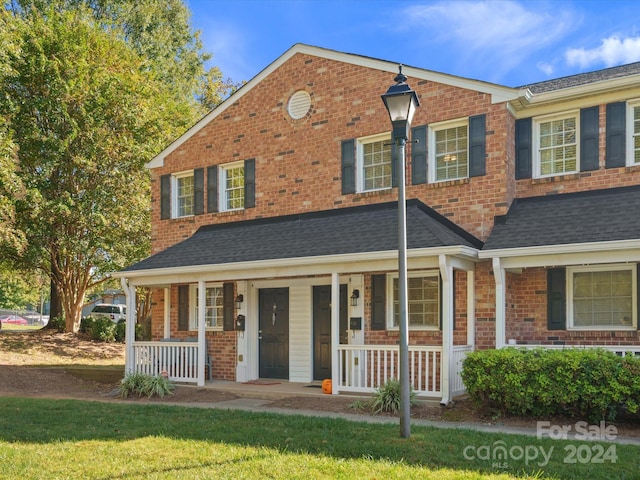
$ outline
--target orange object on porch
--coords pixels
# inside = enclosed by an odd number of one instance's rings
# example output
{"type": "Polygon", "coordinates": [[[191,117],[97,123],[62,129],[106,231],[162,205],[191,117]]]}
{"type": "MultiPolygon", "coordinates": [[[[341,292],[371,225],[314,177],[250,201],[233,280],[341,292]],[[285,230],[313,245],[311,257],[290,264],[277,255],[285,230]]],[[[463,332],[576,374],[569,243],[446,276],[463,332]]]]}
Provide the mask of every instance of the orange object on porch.
{"type": "Polygon", "coordinates": [[[332,392],[332,380],[330,379],[324,379],[322,383],[322,392],[326,394],[331,394],[332,392]]]}

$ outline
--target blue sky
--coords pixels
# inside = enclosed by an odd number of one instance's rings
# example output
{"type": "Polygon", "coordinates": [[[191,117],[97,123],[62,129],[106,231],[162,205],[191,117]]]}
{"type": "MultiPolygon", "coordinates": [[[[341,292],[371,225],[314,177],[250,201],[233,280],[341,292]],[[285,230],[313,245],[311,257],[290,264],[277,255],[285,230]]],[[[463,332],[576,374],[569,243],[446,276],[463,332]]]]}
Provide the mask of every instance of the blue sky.
{"type": "Polygon", "coordinates": [[[249,80],[297,42],[372,57],[436,71],[513,87],[640,60],[640,2],[630,0],[339,0],[184,0],[193,13],[192,26],[200,30],[205,50],[215,55],[212,62],[234,81],[249,80]]]}

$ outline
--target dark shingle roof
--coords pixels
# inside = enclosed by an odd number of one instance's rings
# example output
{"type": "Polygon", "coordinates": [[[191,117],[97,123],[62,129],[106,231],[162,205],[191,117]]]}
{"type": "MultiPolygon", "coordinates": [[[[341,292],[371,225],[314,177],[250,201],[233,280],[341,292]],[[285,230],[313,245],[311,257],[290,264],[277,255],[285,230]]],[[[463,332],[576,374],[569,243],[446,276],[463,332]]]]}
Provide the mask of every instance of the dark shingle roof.
{"type": "Polygon", "coordinates": [[[534,94],[538,94],[583,85],[634,75],[640,74],[640,62],[633,63],[599,70],[545,81],[522,86],[521,88],[527,88],[534,94]]]}
{"type": "Polygon", "coordinates": [[[498,220],[483,248],[485,250],[555,245],[640,239],[640,186],[633,186],[611,189],[519,199],[514,202],[509,210],[504,223],[498,220]]]}
{"type": "MultiPolygon", "coordinates": [[[[346,208],[267,219],[262,219],[202,227],[191,237],[124,270],[131,271],[203,265],[211,265],[265,260],[397,250],[397,202],[346,208]]],[[[466,246],[480,249],[483,243],[435,211],[420,202],[412,200],[407,203],[407,249],[452,246],[466,246]]]]}

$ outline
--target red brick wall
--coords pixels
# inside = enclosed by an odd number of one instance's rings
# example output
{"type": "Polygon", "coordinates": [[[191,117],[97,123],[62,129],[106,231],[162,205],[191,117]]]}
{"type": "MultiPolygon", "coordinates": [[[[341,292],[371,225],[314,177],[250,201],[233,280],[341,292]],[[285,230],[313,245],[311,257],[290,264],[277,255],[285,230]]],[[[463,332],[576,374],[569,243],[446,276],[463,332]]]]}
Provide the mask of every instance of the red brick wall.
{"type": "MultiPolygon", "coordinates": [[[[374,193],[347,195],[341,194],[341,141],[390,131],[389,118],[380,97],[392,82],[391,74],[325,59],[298,54],[269,75],[165,159],[164,166],[152,170],[153,227],[152,232],[153,251],[157,252],[189,236],[201,225],[275,216],[396,200],[396,189],[374,193]],[[208,214],[183,219],[159,220],[159,176],[166,174],[248,159],[256,158],[256,207],[239,212],[208,214]],[[286,112],[289,97],[300,88],[312,94],[312,112],[309,118],[293,121],[286,112]]],[[[505,142],[513,142],[513,120],[503,104],[492,105],[490,95],[441,84],[409,78],[408,82],[419,94],[422,106],[417,110],[414,126],[486,113],[487,117],[487,175],[459,181],[427,185],[407,186],[407,198],[418,198],[483,240],[490,232],[495,214],[504,214],[509,203],[507,175],[512,168],[512,153],[506,154],[505,142]]],[[[410,178],[410,161],[406,177],[410,178]]],[[[407,159],[412,148],[408,145],[407,159]]]]}

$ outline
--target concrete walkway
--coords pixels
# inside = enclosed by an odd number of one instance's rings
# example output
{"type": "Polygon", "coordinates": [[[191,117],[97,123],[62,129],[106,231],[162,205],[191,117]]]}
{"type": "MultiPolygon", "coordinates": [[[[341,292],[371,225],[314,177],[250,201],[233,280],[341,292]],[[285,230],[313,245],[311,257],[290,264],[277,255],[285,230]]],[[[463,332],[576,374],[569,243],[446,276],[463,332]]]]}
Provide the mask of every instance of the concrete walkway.
{"type": "MultiPolygon", "coordinates": [[[[275,400],[295,396],[308,395],[325,396],[320,389],[308,388],[308,385],[285,382],[270,385],[260,384],[241,384],[233,382],[212,382],[206,387],[235,394],[238,398],[223,401],[207,403],[172,403],[177,406],[203,408],[211,408],[291,415],[301,415],[314,417],[342,419],[357,422],[361,422],[385,424],[399,424],[399,419],[394,417],[360,414],[351,414],[316,410],[290,409],[268,406],[275,400]]],[[[535,428],[516,427],[498,424],[483,424],[464,422],[453,422],[418,419],[412,419],[411,426],[429,426],[439,428],[470,430],[491,433],[532,436],[536,437],[538,433],[535,428]]],[[[598,425],[589,425],[590,428],[600,428],[603,438],[610,438],[604,441],[640,446],[640,437],[625,437],[618,435],[611,435],[604,437],[605,430],[598,425]]],[[[571,431],[567,432],[567,439],[586,440],[586,435],[575,432],[575,425],[571,425],[571,431]]],[[[557,433],[550,424],[545,428],[545,432],[557,433]]],[[[348,396],[355,400],[363,396],[348,396]]],[[[438,405],[438,401],[433,401],[434,405],[438,405]]],[[[173,404],[169,401],[165,404],[173,404]]]]}

